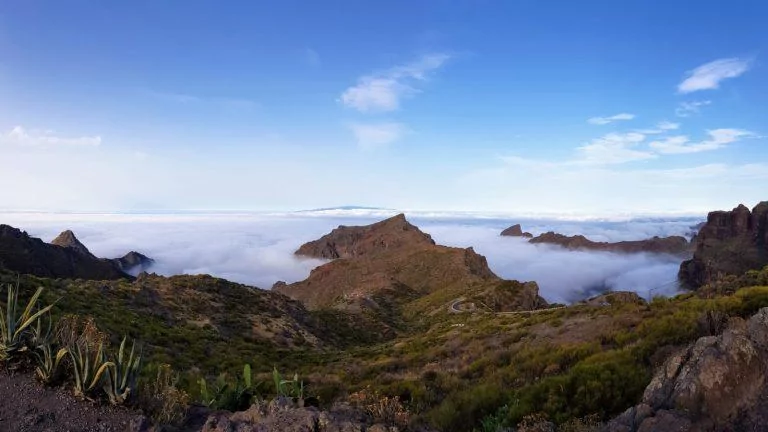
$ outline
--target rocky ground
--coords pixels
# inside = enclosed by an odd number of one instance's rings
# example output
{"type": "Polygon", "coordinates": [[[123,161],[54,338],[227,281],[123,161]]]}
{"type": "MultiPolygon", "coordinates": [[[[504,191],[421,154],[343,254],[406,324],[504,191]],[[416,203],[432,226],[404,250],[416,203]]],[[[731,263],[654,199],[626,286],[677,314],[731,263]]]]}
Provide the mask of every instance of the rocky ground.
{"type": "Polygon", "coordinates": [[[125,409],[99,405],[79,400],[72,396],[70,391],[59,388],[46,388],[36,382],[30,373],[12,374],[6,371],[0,371],[0,423],[0,430],[19,432],[119,432],[139,430],[143,421],[143,416],[125,409]]]}

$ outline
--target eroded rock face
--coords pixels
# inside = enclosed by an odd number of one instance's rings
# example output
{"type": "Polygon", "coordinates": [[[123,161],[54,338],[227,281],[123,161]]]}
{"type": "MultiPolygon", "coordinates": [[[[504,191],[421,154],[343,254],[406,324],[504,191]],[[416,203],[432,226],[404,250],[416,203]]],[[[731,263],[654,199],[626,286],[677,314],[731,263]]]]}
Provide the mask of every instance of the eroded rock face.
{"type": "Polygon", "coordinates": [[[502,236],[521,237],[527,238],[531,238],[534,236],[528,232],[523,232],[520,224],[516,224],[502,231],[500,235],[502,236]]]}
{"type": "Polygon", "coordinates": [[[721,275],[739,275],[749,270],[759,269],[768,264],[768,202],[761,202],[750,211],[746,206],[740,205],[731,211],[717,211],[709,213],[707,221],[700,229],[695,239],[695,249],[693,258],[682,262],[679,273],[680,282],[689,288],[694,289],[711,282],[721,275]]]}
{"type": "Polygon", "coordinates": [[[582,235],[568,236],[553,232],[547,232],[531,239],[529,242],[533,244],[550,244],[557,245],[572,250],[590,250],[620,253],[651,253],[680,255],[688,253],[690,249],[690,244],[686,238],[681,236],[661,237],[654,237],[649,239],[634,241],[608,242],[594,242],[582,235]]]}
{"type": "Polygon", "coordinates": [[[722,335],[704,337],[668,358],[663,367],[659,369],[646,389],[640,404],[628,410],[607,425],[605,431],[634,431],[713,430],[767,430],[768,400],[768,308],[764,308],[747,321],[734,317],[722,335]]]}

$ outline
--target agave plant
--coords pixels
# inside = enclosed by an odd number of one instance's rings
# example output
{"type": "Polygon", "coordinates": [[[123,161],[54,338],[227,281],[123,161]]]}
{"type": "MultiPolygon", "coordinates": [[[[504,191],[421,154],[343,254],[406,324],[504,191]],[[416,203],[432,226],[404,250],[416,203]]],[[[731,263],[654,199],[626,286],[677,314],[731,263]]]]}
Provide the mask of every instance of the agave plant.
{"type": "Polygon", "coordinates": [[[288,397],[295,398],[301,401],[304,399],[304,382],[299,380],[298,374],[294,374],[293,379],[285,379],[279,372],[275,366],[273,369],[273,380],[275,384],[277,397],[288,397]]]}
{"type": "Polygon", "coordinates": [[[99,343],[97,352],[93,356],[88,344],[74,344],[67,350],[72,361],[75,378],[75,386],[74,391],[76,396],[81,397],[86,397],[99,383],[107,369],[111,367],[113,363],[106,361],[106,357],[103,351],[103,345],[99,343]]]}
{"type": "Polygon", "coordinates": [[[139,374],[141,361],[141,354],[135,354],[135,342],[132,342],[130,353],[127,357],[125,354],[126,338],[124,337],[119,348],[118,355],[113,361],[107,362],[108,366],[106,370],[106,381],[104,388],[111,404],[116,405],[120,405],[124,403],[134,394],[137,387],[137,379],[139,374]]]}
{"type": "Polygon", "coordinates": [[[29,343],[33,328],[33,325],[37,323],[41,316],[49,312],[54,305],[49,305],[32,313],[44,288],[38,288],[23,310],[19,315],[18,292],[18,286],[10,285],[7,288],[7,301],[5,311],[0,307],[0,361],[5,361],[13,359],[17,355],[25,351],[29,348],[29,343]]]}
{"type": "Polygon", "coordinates": [[[213,386],[210,390],[204,377],[199,380],[201,400],[203,404],[211,408],[235,411],[247,409],[256,395],[258,384],[254,385],[252,378],[251,368],[249,364],[245,364],[243,370],[242,379],[236,380],[233,384],[228,380],[225,374],[220,374],[213,386]]]}
{"type": "Polygon", "coordinates": [[[36,361],[36,373],[39,379],[45,384],[50,384],[54,382],[57,377],[61,362],[68,352],[66,348],[60,348],[56,350],[51,339],[51,329],[52,325],[50,315],[46,314],[45,316],[41,316],[37,321],[36,327],[33,327],[32,344],[36,361]],[[43,331],[43,318],[48,317],[48,323],[47,330],[43,331]]]}

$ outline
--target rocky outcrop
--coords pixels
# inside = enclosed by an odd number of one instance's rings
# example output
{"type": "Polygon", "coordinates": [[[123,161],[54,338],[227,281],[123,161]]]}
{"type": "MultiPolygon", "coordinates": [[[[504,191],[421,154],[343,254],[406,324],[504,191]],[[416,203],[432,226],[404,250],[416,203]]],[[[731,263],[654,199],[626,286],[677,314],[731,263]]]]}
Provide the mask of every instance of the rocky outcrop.
{"type": "Polygon", "coordinates": [[[634,241],[608,242],[594,242],[582,235],[567,236],[551,231],[532,238],[529,242],[533,244],[550,244],[557,245],[572,250],[581,250],[602,251],[618,253],[648,253],[681,255],[689,253],[691,246],[687,239],[681,236],[661,237],[656,236],[650,239],[634,241]]]}
{"type": "Polygon", "coordinates": [[[687,431],[768,430],[768,314],[768,308],[764,308],[747,321],[739,318],[732,318],[722,335],[703,337],[670,357],[655,375],[645,391],[640,404],[627,410],[607,425],[605,431],[643,432],[658,431],[687,431]]]}
{"type": "Polygon", "coordinates": [[[531,238],[534,236],[528,232],[523,232],[522,228],[520,224],[515,224],[506,229],[501,232],[500,236],[522,237],[527,238],[531,238]]]}
{"type": "Polygon", "coordinates": [[[305,243],[294,254],[311,257],[329,259],[361,257],[367,255],[399,249],[429,245],[435,244],[432,238],[407,221],[404,214],[400,214],[383,221],[366,226],[340,226],[317,240],[305,243]]]}
{"type": "Polygon", "coordinates": [[[694,289],[714,281],[719,277],[725,275],[739,275],[749,270],[757,270],[768,264],[768,202],[761,202],[750,211],[746,206],[740,205],[731,211],[717,211],[709,213],[706,223],[701,227],[694,241],[694,253],[692,258],[683,262],[680,267],[679,276],[681,283],[688,288],[694,289]]]}
{"type": "Polygon", "coordinates": [[[131,274],[136,274],[147,271],[154,263],[154,260],[140,253],[132,251],[122,257],[113,259],[111,260],[123,272],[131,274]]]}
{"type": "Polygon", "coordinates": [[[22,274],[29,274],[41,277],[104,280],[125,278],[129,277],[109,260],[96,258],[75,238],[74,234],[66,231],[56,239],[62,245],[48,244],[37,238],[31,237],[27,233],[7,225],[0,225],[0,269],[22,274]]]}

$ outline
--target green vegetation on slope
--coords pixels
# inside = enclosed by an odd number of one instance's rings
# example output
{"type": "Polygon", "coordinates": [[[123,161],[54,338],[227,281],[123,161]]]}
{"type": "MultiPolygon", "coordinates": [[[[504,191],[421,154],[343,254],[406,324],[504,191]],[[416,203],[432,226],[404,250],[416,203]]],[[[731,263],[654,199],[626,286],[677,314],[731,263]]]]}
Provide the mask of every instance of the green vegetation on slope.
{"type": "MultiPolygon", "coordinates": [[[[44,286],[43,303],[57,302],[52,312],[57,317],[69,312],[93,317],[99,328],[109,333],[113,346],[118,346],[124,335],[143,342],[143,361],[150,365],[170,364],[180,375],[179,385],[199,399],[201,377],[212,382],[223,372],[232,377],[242,376],[244,363],[252,365],[254,381],[264,383],[270,391],[274,366],[292,376],[295,372],[304,378],[308,391],[325,404],[363,389],[399,400],[412,413],[413,423],[424,422],[444,431],[465,431],[491,424],[515,425],[530,414],[540,413],[558,424],[582,417],[605,419],[637,403],[654,369],[673,349],[720,328],[718,323],[730,316],[747,316],[768,304],[768,287],[743,287],[732,294],[702,298],[689,293],[670,299],[655,299],[651,304],[619,303],[604,307],[581,305],[529,315],[508,315],[488,313],[448,313],[444,298],[425,298],[422,313],[403,313],[402,333],[396,338],[379,335],[376,325],[339,310],[306,311],[302,306],[279,295],[204,276],[151,277],[132,282],[123,281],[101,282],[52,280],[21,277],[22,297],[28,298],[38,286],[44,286]]],[[[765,280],[768,270],[754,273],[749,281],[765,280]]],[[[5,275],[0,282],[15,281],[15,276],[5,275]]]]}

